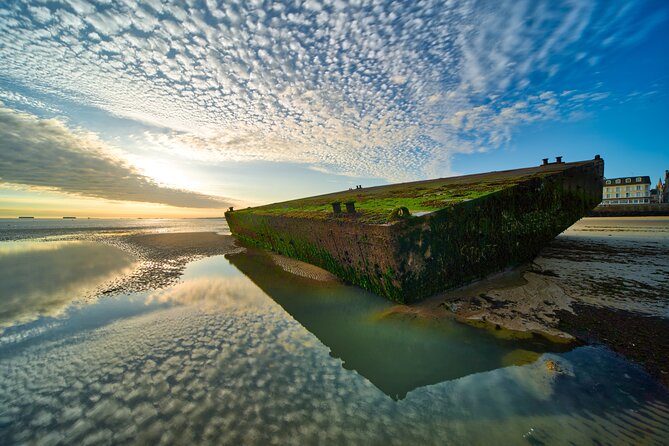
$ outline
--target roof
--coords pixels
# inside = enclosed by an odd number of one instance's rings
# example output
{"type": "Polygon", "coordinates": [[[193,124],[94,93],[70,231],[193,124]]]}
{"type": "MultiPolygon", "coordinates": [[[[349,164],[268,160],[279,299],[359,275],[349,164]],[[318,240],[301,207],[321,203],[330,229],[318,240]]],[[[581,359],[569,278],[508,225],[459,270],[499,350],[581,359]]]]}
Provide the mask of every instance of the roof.
{"type": "Polygon", "coordinates": [[[624,185],[627,184],[651,184],[650,176],[631,176],[629,177],[607,178],[605,180],[605,186],[620,184],[624,185]],[[617,184],[616,180],[620,180],[617,184]]]}

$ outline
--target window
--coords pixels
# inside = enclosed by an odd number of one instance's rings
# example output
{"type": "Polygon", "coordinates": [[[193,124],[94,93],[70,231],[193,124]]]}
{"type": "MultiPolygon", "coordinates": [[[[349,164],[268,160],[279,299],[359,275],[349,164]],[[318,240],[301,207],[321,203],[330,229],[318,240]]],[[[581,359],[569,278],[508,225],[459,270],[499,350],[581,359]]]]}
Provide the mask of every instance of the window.
{"type": "Polygon", "coordinates": [[[636,180],[637,182],[641,182],[642,180],[642,178],[641,177],[637,177],[636,180]]]}
{"type": "Polygon", "coordinates": [[[636,190],[641,190],[642,186],[641,188],[641,185],[637,185],[636,188],[636,190]]]}
{"type": "Polygon", "coordinates": [[[626,198],[630,197],[630,193],[626,193],[626,198]]]}
{"type": "Polygon", "coordinates": [[[617,192],[615,195],[615,198],[619,198],[620,196],[619,192],[618,194],[617,192]]]}
{"type": "Polygon", "coordinates": [[[611,180],[606,180],[606,184],[609,185],[611,184],[611,180]]]}
{"type": "Polygon", "coordinates": [[[625,181],[627,183],[631,183],[631,178],[626,178],[625,181]]]}
{"type": "Polygon", "coordinates": [[[625,189],[628,193],[630,190],[630,186],[626,186],[626,189],[625,189]]]}
{"type": "Polygon", "coordinates": [[[621,180],[620,179],[616,179],[615,182],[616,184],[620,184],[621,182],[621,180]]]}
{"type": "Polygon", "coordinates": [[[611,196],[610,192],[609,194],[606,194],[606,198],[609,199],[611,196]]]}
{"type": "Polygon", "coordinates": [[[616,187],[616,192],[620,192],[620,187],[616,187]]]}

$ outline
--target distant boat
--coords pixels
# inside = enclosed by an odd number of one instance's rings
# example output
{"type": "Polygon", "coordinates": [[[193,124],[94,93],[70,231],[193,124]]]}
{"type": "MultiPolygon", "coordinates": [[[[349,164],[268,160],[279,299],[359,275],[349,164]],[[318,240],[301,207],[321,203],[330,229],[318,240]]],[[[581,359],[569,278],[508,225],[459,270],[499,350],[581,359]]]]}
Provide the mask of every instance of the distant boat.
{"type": "Polygon", "coordinates": [[[17,218],[22,219],[34,219],[34,217],[32,216],[20,216],[17,218]]]}
{"type": "Polygon", "coordinates": [[[65,219],[75,219],[78,217],[70,216],[65,216],[61,218],[65,219]]]}

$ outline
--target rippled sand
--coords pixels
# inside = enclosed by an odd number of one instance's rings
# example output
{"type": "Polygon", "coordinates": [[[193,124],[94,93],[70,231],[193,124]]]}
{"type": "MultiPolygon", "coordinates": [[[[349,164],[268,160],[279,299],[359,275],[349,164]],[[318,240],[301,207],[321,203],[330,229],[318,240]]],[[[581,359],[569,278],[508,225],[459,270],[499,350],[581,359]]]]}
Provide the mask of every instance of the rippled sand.
{"type": "Polygon", "coordinates": [[[335,281],[339,281],[341,280],[329,272],[319,267],[303,262],[280,255],[276,254],[272,254],[272,260],[285,271],[298,276],[303,277],[322,282],[335,281]]]}
{"type": "Polygon", "coordinates": [[[182,232],[176,233],[141,234],[119,235],[95,239],[108,244],[114,245],[134,254],[139,260],[138,266],[128,278],[116,286],[104,291],[108,293],[121,293],[134,292],[162,288],[176,283],[189,262],[207,256],[228,254],[242,250],[236,243],[232,236],[213,232],[182,232]]]}

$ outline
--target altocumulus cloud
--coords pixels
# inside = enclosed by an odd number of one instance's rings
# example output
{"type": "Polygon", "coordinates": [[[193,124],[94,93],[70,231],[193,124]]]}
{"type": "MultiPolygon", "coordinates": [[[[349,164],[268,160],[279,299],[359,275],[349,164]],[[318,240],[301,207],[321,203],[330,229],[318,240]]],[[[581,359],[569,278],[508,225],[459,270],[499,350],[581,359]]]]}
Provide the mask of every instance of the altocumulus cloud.
{"type": "Polygon", "coordinates": [[[157,203],[180,207],[203,208],[223,208],[229,200],[189,191],[164,187],[139,172],[133,167],[114,155],[114,150],[93,134],[70,129],[62,122],[56,119],[40,119],[30,114],[0,106],[0,183],[9,183],[48,188],[68,193],[111,200],[157,203]]]}
{"type": "Polygon", "coordinates": [[[398,179],[447,170],[452,154],[492,149],[506,143],[517,126],[540,120],[567,119],[592,105],[574,99],[575,95],[601,93],[591,77],[600,59],[615,50],[637,43],[668,17],[665,9],[650,17],[642,12],[649,2],[613,2],[589,0],[567,2],[518,0],[445,2],[441,0],[402,2],[386,0],[285,1],[239,0],[136,1],[36,0],[29,3],[9,0],[0,6],[0,76],[34,91],[100,108],[111,114],[166,128],[168,133],[147,136],[172,152],[193,152],[223,160],[262,160],[304,162],[325,170],[398,179]],[[565,95],[565,85],[578,92],[565,95]],[[584,73],[573,83],[573,73],[584,73]]]}

